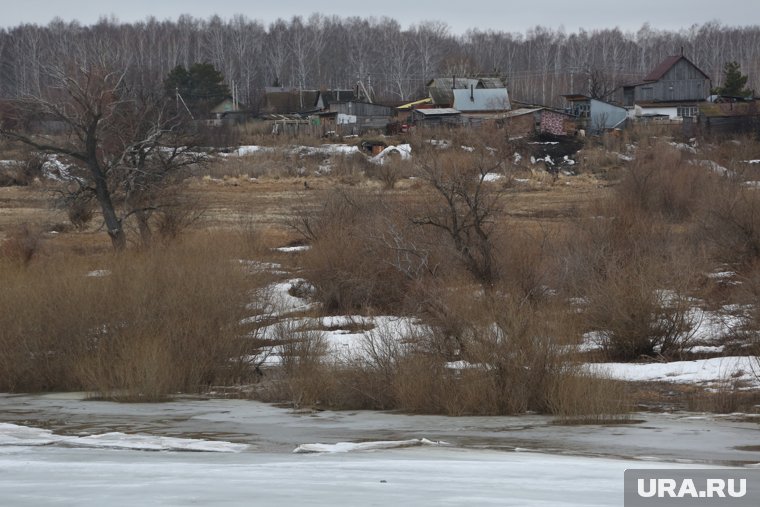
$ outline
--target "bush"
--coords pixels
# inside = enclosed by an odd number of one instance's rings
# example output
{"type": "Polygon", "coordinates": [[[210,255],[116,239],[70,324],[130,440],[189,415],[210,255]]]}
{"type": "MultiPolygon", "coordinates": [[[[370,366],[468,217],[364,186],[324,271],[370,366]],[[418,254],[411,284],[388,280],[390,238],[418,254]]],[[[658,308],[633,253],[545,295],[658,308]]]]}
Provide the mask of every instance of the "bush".
{"type": "Polygon", "coordinates": [[[15,263],[26,265],[37,255],[41,247],[42,241],[42,237],[41,232],[28,224],[22,224],[10,231],[7,238],[3,242],[1,248],[2,254],[5,259],[15,263]]]}
{"type": "Polygon", "coordinates": [[[177,392],[201,392],[214,383],[239,381],[252,374],[230,359],[257,354],[258,344],[243,338],[238,322],[244,315],[247,282],[236,265],[218,251],[226,248],[217,238],[196,238],[184,242],[144,251],[85,259],[64,257],[43,258],[21,271],[9,264],[2,265],[4,285],[0,298],[4,311],[0,313],[0,389],[14,391],[75,389],[92,391],[105,398],[129,401],[150,401],[163,399],[177,392]],[[98,270],[86,276],[92,269],[92,263],[97,263],[98,270]]]}
{"type": "Polygon", "coordinates": [[[401,222],[396,221],[394,207],[372,194],[360,191],[339,190],[329,194],[321,210],[315,213],[304,212],[294,225],[311,243],[311,248],[302,256],[305,275],[316,289],[315,298],[322,302],[327,312],[348,312],[367,307],[385,311],[396,311],[402,307],[408,286],[424,267],[426,259],[424,252],[416,252],[411,242],[407,243],[405,237],[408,233],[401,222]]]}

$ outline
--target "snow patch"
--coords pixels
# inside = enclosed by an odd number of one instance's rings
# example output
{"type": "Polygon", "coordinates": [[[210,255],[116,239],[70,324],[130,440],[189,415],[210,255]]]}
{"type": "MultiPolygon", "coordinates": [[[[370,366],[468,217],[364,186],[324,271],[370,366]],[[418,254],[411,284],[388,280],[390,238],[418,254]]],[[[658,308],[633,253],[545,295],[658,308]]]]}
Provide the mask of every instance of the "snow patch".
{"type": "Polygon", "coordinates": [[[443,446],[450,445],[442,441],[433,441],[423,438],[398,441],[375,441],[354,443],[352,442],[341,442],[333,444],[322,444],[320,443],[299,445],[293,452],[297,454],[304,453],[341,453],[378,450],[399,448],[423,446],[443,446]]]}
{"type": "Polygon", "coordinates": [[[128,450],[171,451],[224,452],[241,452],[249,447],[245,444],[237,444],[229,442],[157,436],[142,434],[129,434],[114,432],[96,435],[80,436],[70,436],[56,435],[50,430],[5,423],[0,423],[0,446],[33,446],[56,445],[69,447],[104,448],[128,450]]]}
{"type": "Polygon", "coordinates": [[[728,381],[742,381],[754,386],[760,387],[760,381],[752,372],[758,369],[757,358],[749,356],[731,356],[690,361],[677,361],[665,363],[606,363],[586,364],[585,366],[590,372],[614,379],[632,381],[661,381],[679,383],[713,384],[728,381]]]}
{"type": "Polygon", "coordinates": [[[399,155],[402,160],[408,160],[411,156],[412,147],[408,144],[402,144],[397,146],[388,146],[381,152],[370,159],[371,162],[382,165],[385,161],[388,156],[394,154],[399,155]]]}

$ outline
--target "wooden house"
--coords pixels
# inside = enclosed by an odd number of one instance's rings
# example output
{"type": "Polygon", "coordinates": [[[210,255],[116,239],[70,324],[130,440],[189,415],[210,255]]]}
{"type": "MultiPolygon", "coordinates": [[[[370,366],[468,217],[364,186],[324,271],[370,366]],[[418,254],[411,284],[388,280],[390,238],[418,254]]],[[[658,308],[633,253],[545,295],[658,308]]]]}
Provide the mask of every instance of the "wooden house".
{"type": "Polygon", "coordinates": [[[698,113],[698,104],[706,99],[710,93],[711,83],[710,77],[686,57],[682,55],[676,55],[665,59],[639,82],[627,85],[622,87],[622,105],[633,109],[632,116],[636,118],[661,117],[667,117],[672,120],[688,117],[695,117],[698,113]]]}

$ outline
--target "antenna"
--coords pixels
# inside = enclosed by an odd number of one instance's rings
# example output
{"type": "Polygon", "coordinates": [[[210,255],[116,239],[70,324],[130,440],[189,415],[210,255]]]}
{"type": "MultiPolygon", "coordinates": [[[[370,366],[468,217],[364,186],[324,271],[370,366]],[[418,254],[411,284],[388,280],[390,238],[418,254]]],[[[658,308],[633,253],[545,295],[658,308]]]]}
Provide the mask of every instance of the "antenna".
{"type": "Polygon", "coordinates": [[[186,103],[179,92],[178,87],[177,87],[175,91],[176,91],[176,95],[175,100],[177,100],[177,109],[179,109],[178,106],[178,102],[181,101],[186,110],[190,116],[193,120],[195,119],[193,115],[189,109],[186,103]]]}

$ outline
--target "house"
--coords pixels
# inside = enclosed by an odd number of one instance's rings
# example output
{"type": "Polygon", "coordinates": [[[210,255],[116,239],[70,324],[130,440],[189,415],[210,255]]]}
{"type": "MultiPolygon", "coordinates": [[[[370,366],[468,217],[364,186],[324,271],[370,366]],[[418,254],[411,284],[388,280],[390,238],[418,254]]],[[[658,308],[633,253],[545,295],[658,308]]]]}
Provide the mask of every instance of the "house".
{"type": "Polygon", "coordinates": [[[264,105],[261,110],[263,114],[288,114],[297,113],[314,110],[317,99],[319,94],[319,90],[311,90],[292,87],[288,88],[284,87],[266,87],[264,91],[264,105]]]}
{"type": "Polygon", "coordinates": [[[343,102],[332,102],[326,110],[318,114],[320,121],[324,128],[325,133],[334,132],[343,135],[360,134],[370,130],[385,130],[393,115],[394,109],[388,106],[355,100],[350,100],[343,102]]]}
{"type": "Polygon", "coordinates": [[[713,101],[702,102],[699,106],[699,113],[697,117],[684,119],[684,131],[694,136],[696,127],[704,133],[728,135],[760,133],[760,101],[753,100],[737,101],[712,99],[713,101]]]}
{"type": "Polygon", "coordinates": [[[316,101],[314,105],[314,109],[321,111],[327,110],[331,103],[353,101],[357,99],[354,90],[348,89],[334,89],[330,90],[319,90],[316,101]]]}
{"type": "Polygon", "coordinates": [[[633,109],[632,117],[643,118],[667,117],[672,120],[680,119],[686,117],[695,117],[698,113],[698,104],[706,99],[710,92],[711,81],[709,76],[683,55],[667,57],[639,82],[622,86],[622,101],[623,105],[633,109]]]}
{"type": "Polygon", "coordinates": [[[458,126],[462,124],[462,113],[458,110],[451,108],[432,108],[428,109],[416,109],[412,111],[412,120],[414,124],[425,127],[448,126],[458,126]]]}
{"type": "Polygon", "coordinates": [[[609,129],[622,128],[628,118],[628,112],[626,108],[584,95],[573,94],[571,95],[563,95],[569,105],[565,111],[576,118],[579,128],[587,129],[591,133],[597,134],[609,129]]]}
{"type": "Polygon", "coordinates": [[[499,78],[490,77],[480,78],[463,78],[454,76],[449,78],[435,78],[427,83],[428,94],[435,106],[450,108],[455,107],[455,90],[460,99],[460,107],[466,99],[483,106],[488,106],[488,111],[509,109],[509,101],[505,83],[499,78]],[[477,97],[475,90],[504,90],[499,92],[477,92],[477,97]]]}
{"type": "Polygon", "coordinates": [[[576,133],[575,118],[570,114],[541,106],[525,106],[504,113],[501,117],[500,124],[506,127],[509,133],[510,137],[526,137],[536,133],[546,133],[558,136],[571,135],[576,133]]]}
{"type": "Polygon", "coordinates": [[[240,122],[245,120],[248,114],[248,112],[244,105],[231,97],[227,97],[215,106],[209,111],[213,119],[213,124],[220,124],[226,122],[235,121],[240,122]]]}

